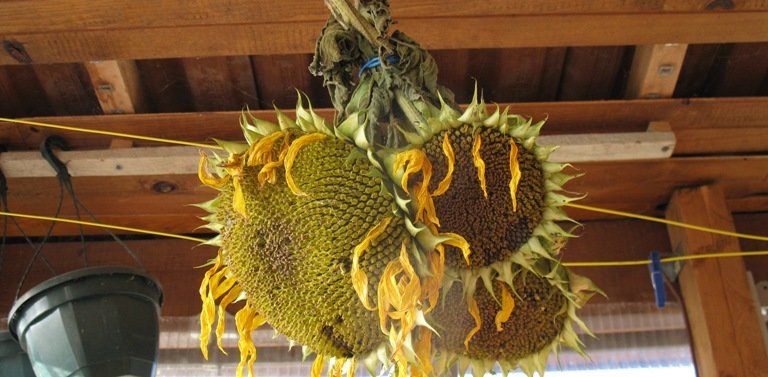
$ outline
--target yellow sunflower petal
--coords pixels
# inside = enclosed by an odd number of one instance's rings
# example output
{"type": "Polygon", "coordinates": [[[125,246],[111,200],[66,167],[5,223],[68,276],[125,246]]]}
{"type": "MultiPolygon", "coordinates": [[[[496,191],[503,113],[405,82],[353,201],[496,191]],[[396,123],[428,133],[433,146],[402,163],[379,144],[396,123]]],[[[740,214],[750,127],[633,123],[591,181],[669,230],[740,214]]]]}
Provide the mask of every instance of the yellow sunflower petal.
{"type": "Polygon", "coordinates": [[[228,355],[223,346],[223,337],[225,329],[225,311],[228,305],[232,303],[239,296],[242,291],[239,286],[234,286],[222,299],[219,304],[218,309],[218,319],[216,331],[216,335],[217,345],[223,354],[228,355]]]}
{"type": "Polygon", "coordinates": [[[382,235],[393,219],[390,217],[385,217],[373,228],[369,231],[364,239],[354,248],[353,253],[351,272],[353,287],[364,307],[369,310],[376,310],[369,301],[368,298],[368,278],[364,271],[360,269],[359,260],[363,253],[369,248],[372,241],[382,235]]]}
{"type": "Polygon", "coordinates": [[[201,149],[200,154],[201,155],[198,166],[198,177],[201,182],[205,185],[214,188],[221,188],[227,183],[231,176],[217,177],[215,176],[208,171],[208,156],[201,149]]]}
{"type": "Polygon", "coordinates": [[[285,135],[285,131],[278,131],[263,137],[250,147],[248,151],[247,166],[254,166],[264,164],[273,160],[274,150],[273,152],[275,142],[285,135]]]}
{"type": "Polygon", "coordinates": [[[432,331],[425,327],[420,327],[418,331],[418,339],[415,345],[415,352],[420,364],[420,368],[411,368],[411,374],[415,377],[425,377],[429,375],[433,372],[433,367],[431,361],[431,353],[432,331]]]}
{"type": "Polygon", "coordinates": [[[496,314],[495,321],[497,332],[503,331],[502,324],[508,321],[515,307],[515,302],[511,294],[507,288],[506,284],[501,284],[501,310],[496,314]]]}
{"type": "Polygon", "coordinates": [[[480,135],[476,134],[474,138],[472,150],[473,160],[474,166],[476,167],[481,188],[486,199],[488,198],[487,189],[486,187],[485,164],[480,153],[482,142],[480,135]]]}
{"type": "Polygon", "coordinates": [[[394,169],[406,168],[401,178],[400,185],[404,190],[409,191],[409,182],[411,177],[416,174],[422,173],[422,181],[414,186],[415,201],[417,206],[416,215],[416,221],[423,221],[427,220],[435,222],[437,218],[429,191],[429,184],[431,180],[432,172],[432,166],[425,153],[420,149],[410,149],[400,153],[396,156],[394,169]]]}
{"type": "Polygon", "coordinates": [[[320,377],[324,368],[325,363],[324,362],[324,357],[322,354],[318,354],[312,365],[311,370],[311,377],[320,377]]]}
{"type": "Polygon", "coordinates": [[[242,188],[241,181],[240,177],[236,177],[233,181],[233,187],[234,191],[233,196],[233,207],[235,211],[244,216],[247,216],[246,211],[246,202],[244,197],[244,193],[242,188]]]}
{"type": "Polygon", "coordinates": [[[284,139],[279,155],[276,161],[272,161],[264,164],[262,168],[258,174],[258,180],[261,188],[267,181],[271,184],[275,184],[277,179],[277,170],[283,166],[286,155],[287,157],[288,147],[288,135],[286,132],[284,139]]]}
{"type": "Polygon", "coordinates": [[[355,358],[351,358],[349,367],[347,371],[347,377],[355,377],[357,366],[357,359],[355,358]]]}
{"type": "Polygon", "coordinates": [[[306,193],[302,192],[295,183],[293,178],[290,172],[301,148],[314,142],[324,139],[327,135],[320,133],[313,133],[311,134],[303,135],[292,142],[287,151],[284,162],[286,179],[286,183],[293,193],[297,195],[306,195],[306,193]]]}
{"type": "Polygon", "coordinates": [[[236,313],[235,318],[236,326],[239,334],[238,345],[240,353],[240,361],[237,370],[237,377],[243,377],[243,367],[247,366],[249,376],[253,376],[253,366],[256,360],[257,356],[256,348],[251,336],[252,331],[264,324],[265,320],[248,302],[246,305],[236,313]]]}
{"type": "Polygon", "coordinates": [[[220,249],[217,256],[214,260],[214,265],[204,274],[199,291],[202,303],[202,308],[200,316],[201,333],[200,338],[200,345],[201,351],[206,361],[208,357],[208,344],[210,337],[211,328],[215,319],[215,300],[210,289],[210,278],[221,268],[223,261],[221,250],[220,249]]]}
{"type": "Polygon", "coordinates": [[[431,276],[426,276],[421,297],[425,299],[429,302],[429,307],[425,310],[425,314],[430,312],[436,308],[439,300],[439,295],[444,274],[445,256],[445,250],[443,245],[439,243],[429,255],[429,268],[431,272],[431,276]]]}
{"type": "Polygon", "coordinates": [[[450,186],[452,179],[452,175],[454,171],[455,159],[454,152],[449,140],[447,132],[443,137],[442,149],[447,161],[447,171],[445,176],[442,181],[438,185],[438,187],[432,194],[433,197],[439,196],[443,194],[447,191],[450,186]]]}
{"type": "Polygon", "coordinates": [[[331,377],[343,377],[342,372],[343,367],[346,360],[345,358],[337,358],[334,362],[329,371],[328,376],[331,377]]]}
{"type": "Polygon", "coordinates": [[[480,331],[482,325],[482,321],[480,316],[479,307],[473,295],[468,298],[468,311],[475,321],[475,328],[471,329],[465,338],[464,343],[466,349],[468,349],[470,340],[476,333],[480,331]]]}
{"type": "Polygon", "coordinates": [[[515,139],[510,139],[511,150],[509,160],[510,165],[511,179],[509,184],[510,192],[512,200],[513,207],[513,211],[516,211],[517,207],[517,203],[516,194],[519,182],[521,178],[521,170],[519,165],[518,156],[518,148],[514,140],[515,139]]]}
{"type": "Polygon", "coordinates": [[[460,235],[453,233],[440,233],[439,236],[444,237],[448,237],[449,239],[443,242],[443,244],[459,248],[462,252],[465,260],[468,265],[470,264],[469,257],[471,253],[470,246],[468,242],[465,238],[460,235]]]}

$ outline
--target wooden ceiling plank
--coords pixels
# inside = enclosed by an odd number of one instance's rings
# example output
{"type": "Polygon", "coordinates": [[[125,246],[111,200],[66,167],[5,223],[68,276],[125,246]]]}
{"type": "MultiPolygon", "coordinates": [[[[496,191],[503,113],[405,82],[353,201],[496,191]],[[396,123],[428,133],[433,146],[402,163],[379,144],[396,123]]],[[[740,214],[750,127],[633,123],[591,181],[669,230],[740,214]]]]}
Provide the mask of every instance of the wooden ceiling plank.
{"type": "MultiPolygon", "coordinates": [[[[434,49],[588,46],[659,44],[664,43],[716,43],[763,42],[768,40],[768,12],[733,12],[603,14],[539,14],[533,15],[479,16],[409,18],[399,19],[398,28],[418,39],[425,48],[434,49]]],[[[299,22],[206,25],[147,27],[62,30],[32,33],[23,31],[1,32],[3,38],[21,43],[34,64],[49,63],[80,62],[96,60],[149,59],[176,57],[252,55],[312,53],[316,39],[323,25],[323,21],[299,22]],[[253,38],[254,35],[270,35],[270,38],[253,38]],[[226,43],[221,41],[221,35],[226,36],[226,43]]],[[[23,64],[9,54],[0,54],[0,65],[23,64]]]]}
{"type": "Polygon", "coordinates": [[[289,109],[295,108],[298,90],[307,95],[313,101],[312,106],[316,108],[332,106],[329,97],[327,89],[323,87],[323,78],[314,76],[307,70],[312,60],[311,54],[293,54],[289,55],[267,56],[251,56],[256,85],[260,94],[260,109],[271,109],[275,107],[289,109]]]}
{"type": "Polygon", "coordinates": [[[688,45],[680,43],[668,43],[664,44],[642,45],[636,47],[625,94],[626,98],[671,98],[675,90],[676,84],[682,68],[688,45]]]}
{"type": "MultiPolygon", "coordinates": [[[[278,2],[266,0],[229,0],[225,2],[210,0],[190,2],[182,0],[168,0],[161,3],[139,3],[128,0],[105,0],[97,2],[78,0],[39,0],[34,2],[0,1],[0,35],[12,34],[54,32],[76,28],[86,30],[144,28],[177,26],[203,26],[229,24],[270,23],[282,22],[287,23],[325,21],[329,12],[322,2],[298,0],[286,0],[278,2]]],[[[742,0],[735,2],[714,2],[710,0],[665,0],[643,1],[610,0],[592,1],[568,0],[488,0],[472,3],[460,0],[392,0],[390,5],[395,19],[439,17],[542,15],[616,14],[635,13],[685,13],[706,12],[720,14],[740,12],[765,11],[768,7],[763,0],[742,0]]]]}
{"type": "MultiPolygon", "coordinates": [[[[70,175],[74,177],[100,177],[195,174],[198,168],[199,148],[193,147],[164,146],[75,151],[63,151],[56,153],[60,160],[67,164],[70,175]]],[[[555,162],[580,162],[669,158],[674,150],[675,139],[673,132],[648,132],[642,133],[591,134],[543,136],[538,140],[544,145],[557,145],[561,147],[549,159],[555,162]]],[[[0,154],[0,168],[7,178],[16,178],[52,177],[56,174],[41,157],[39,152],[24,151],[20,152],[8,152],[0,154]]]]}
{"type": "MultiPolygon", "coordinates": [[[[747,279],[743,258],[724,258],[717,259],[686,261],[679,278],[691,330],[698,371],[702,377],[729,375],[754,376],[763,374],[768,368],[768,351],[763,341],[757,309],[747,279]]],[[[727,206],[722,189],[716,186],[703,186],[695,188],[678,190],[673,196],[667,211],[667,219],[730,231],[734,230],[733,218],[727,206]]],[[[672,249],[687,255],[740,251],[738,239],[731,237],[706,233],[670,226],[668,230],[672,249]]]]}
{"type": "MultiPolygon", "coordinates": [[[[548,118],[542,130],[545,135],[592,133],[644,132],[651,121],[667,121],[677,136],[676,155],[701,155],[721,153],[768,153],[768,98],[760,97],[739,98],[628,100],[589,102],[556,102],[499,104],[510,107],[510,112],[532,117],[536,120],[548,118]]],[[[197,142],[210,142],[211,138],[230,140],[242,140],[242,132],[239,126],[239,112],[211,112],[207,113],[177,113],[98,116],[42,117],[29,120],[82,127],[88,129],[105,130],[197,142]]],[[[61,134],[74,149],[101,149],[109,146],[112,138],[100,135],[52,130],[0,122],[0,137],[9,150],[37,149],[44,137],[53,133],[61,134]]],[[[257,118],[275,121],[274,110],[252,111],[257,118]]],[[[315,110],[329,121],[334,118],[333,110],[320,108],[315,110]]],[[[156,146],[157,143],[136,140],[135,146],[156,146]]],[[[293,116],[292,111],[286,110],[287,116],[293,116]]]]}
{"type": "Polygon", "coordinates": [[[93,87],[104,114],[126,114],[146,112],[147,108],[143,89],[135,62],[128,60],[109,60],[107,61],[93,61],[84,63],[93,87]]]}
{"type": "Polygon", "coordinates": [[[95,95],[92,91],[88,76],[83,67],[78,64],[44,64],[32,66],[33,71],[56,115],[90,115],[100,113],[100,107],[95,95]]]}
{"type": "Polygon", "coordinates": [[[240,110],[247,105],[251,108],[258,108],[259,100],[250,59],[246,56],[234,56],[230,57],[214,57],[182,59],[185,74],[194,102],[196,111],[207,111],[240,110]]]}

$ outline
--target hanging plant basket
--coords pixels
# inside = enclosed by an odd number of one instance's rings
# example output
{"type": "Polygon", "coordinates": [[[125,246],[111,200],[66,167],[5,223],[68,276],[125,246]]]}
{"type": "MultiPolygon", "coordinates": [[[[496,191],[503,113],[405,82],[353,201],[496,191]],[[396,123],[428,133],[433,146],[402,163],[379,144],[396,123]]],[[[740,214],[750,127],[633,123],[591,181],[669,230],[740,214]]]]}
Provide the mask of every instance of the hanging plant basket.
{"type": "Polygon", "coordinates": [[[159,309],[162,302],[162,291],[158,283],[148,276],[126,268],[98,267],[78,270],[60,275],[46,281],[28,291],[14,304],[9,317],[9,330],[29,356],[32,366],[38,375],[53,376],[153,376],[158,352],[159,326],[159,309]]]}
{"type": "Polygon", "coordinates": [[[17,342],[8,331],[0,331],[0,377],[35,377],[35,376],[27,355],[21,348],[17,342]]]}

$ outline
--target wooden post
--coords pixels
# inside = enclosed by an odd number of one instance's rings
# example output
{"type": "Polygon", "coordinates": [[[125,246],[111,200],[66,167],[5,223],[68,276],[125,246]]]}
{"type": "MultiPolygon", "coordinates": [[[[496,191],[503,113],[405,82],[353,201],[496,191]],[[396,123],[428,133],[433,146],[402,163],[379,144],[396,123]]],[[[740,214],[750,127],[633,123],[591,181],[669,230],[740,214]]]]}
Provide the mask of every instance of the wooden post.
{"type": "Polygon", "coordinates": [[[688,44],[669,44],[641,45],[636,47],[626,91],[626,98],[669,98],[673,95],[687,49],[688,44]]]}
{"type": "MultiPolygon", "coordinates": [[[[693,345],[699,377],[741,376],[768,376],[768,353],[763,342],[756,308],[747,279],[743,258],[735,257],[686,261],[679,277],[693,341],[693,345]]],[[[704,186],[696,188],[679,190],[674,193],[667,210],[667,218],[697,225],[732,231],[734,227],[732,216],[727,206],[722,189],[716,186],[704,186]]],[[[741,251],[737,238],[669,226],[668,230],[672,249],[687,254],[741,251]]]]}
{"type": "Polygon", "coordinates": [[[118,61],[113,60],[109,61],[95,61],[84,63],[104,114],[124,114],[141,112],[145,111],[145,101],[137,68],[135,62],[130,60],[118,61]]]}

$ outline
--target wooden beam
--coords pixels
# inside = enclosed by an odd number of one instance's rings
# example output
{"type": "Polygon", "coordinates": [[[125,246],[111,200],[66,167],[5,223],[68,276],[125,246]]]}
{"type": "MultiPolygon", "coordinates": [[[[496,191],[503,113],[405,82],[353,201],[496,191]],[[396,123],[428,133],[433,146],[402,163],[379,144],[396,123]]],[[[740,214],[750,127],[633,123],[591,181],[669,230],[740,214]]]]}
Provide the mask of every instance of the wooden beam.
{"type": "MultiPolygon", "coordinates": [[[[510,111],[537,120],[547,118],[547,122],[541,131],[546,135],[589,133],[645,132],[651,121],[667,121],[676,136],[675,155],[730,153],[768,153],[768,97],[737,98],[630,100],[583,102],[546,102],[510,104],[510,111]]],[[[210,142],[211,138],[230,140],[242,140],[242,134],[238,123],[240,112],[150,114],[102,116],[51,117],[30,119],[44,122],[76,126],[84,128],[128,133],[197,142],[210,142]]],[[[90,134],[52,130],[0,122],[0,138],[9,150],[37,149],[44,138],[53,133],[63,135],[73,148],[86,149],[109,148],[111,137],[90,134]]],[[[257,118],[275,121],[274,110],[253,111],[257,118]]],[[[335,117],[331,109],[316,109],[320,115],[329,120],[335,117]]],[[[136,146],[158,145],[147,141],[135,141],[136,146]]],[[[292,111],[286,111],[286,115],[293,116],[292,111]]]]}
{"type": "Polygon", "coordinates": [[[583,134],[542,136],[536,141],[542,145],[556,145],[560,147],[550,156],[550,160],[556,162],[579,162],[660,159],[672,156],[675,145],[675,134],[669,130],[664,132],[647,132],[600,134],[583,134]]]}
{"type": "Polygon", "coordinates": [[[85,66],[102,110],[103,114],[129,114],[147,111],[146,102],[135,61],[125,60],[118,61],[110,60],[108,61],[96,61],[86,62],[85,66]]]}
{"type": "MultiPolygon", "coordinates": [[[[127,0],[104,0],[97,3],[80,0],[40,0],[26,3],[6,2],[0,6],[0,29],[1,33],[48,32],[65,30],[77,27],[83,29],[151,27],[262,23],[325,21],[329,12],[322,2],[310,2],[299,0],[288,0],[277,2],[266,0],[228,0],[224,6],[217,0],[201,0],[192,4],[183,0],[171,0],[156,4],[150,3],[138,3],[127,0]]],[[[767,8],[763,0],[742,0],[720,8],[710,0],[657,0],[650,2],[615,0],[588,2],[577,0],[542,0],[534,2],[527,0],[487,0],[476,4],[460,0],[391,0],[390,5],[395,18],[453,17],[498,15],[502,16],[552,14],[565,15],[586,14],[653,13],[672,13],[713,12],[717,13],[763,11],[767,8]]]]}
{"type": "MultiPolygon", "coordinates": [[[[237,3],[237,10],[222,12],[229,8],[203,2],[200,7],[187,8],[186,3],[173,11],[179,17],[172,17],[156,7],[133,9],[132,5],[109,7],[102,3],[102,13],[80,1],[68,1],[79,5],[68,8],[69,13],[62,18],[62,6],[45,2],[36,10],[33,4],[0,1],[0,38],[20,43],[33,64],[75,62],[101,60],[155,59],[177,57],[288,54],[312,52],[328,11],[315,9],[321,4],[307,6],[300,0],[281,2],[282,14],[273,9],[251,19],[247,16],[268,6],[264,1],[250,7],[237,3]],[[254,35],[271,35],[271,38],[253,38],[254,35]],[[221,39],[222,35],[226,36],[226,44],[221,39]],[[66,23],[56,17],[72,21],[66,23]]],[[[512,9],[498,13],[494,7],[503,0],[484,2],[490,4],[485,13],[463,7],[467,12],[450,12],[443,16],[427,13],[437,5],[431,0],[410,7],[411,13],[398,13],[398,4],[393,4],[398,28],[412,36],[428,49],[495,48],[658,44],[663,43],[718,43],[763,42],[768,40],[768,14],[764,6],[756,6],[762,11],[711,11],[693,7],[687,12],[646,12],[636,8],[628,13],[615,12],[623,6],[617,1],[599,8],[604,10],[600,13],[575,10],[549,14],[544,8],[533,7],[527,14],[514,13],[512,9]]],[[[18,60],[11,54],[0,54],[0,65],[25,64],[28,60],[18,60]]]]}
{"type": "MultiPolygon", "coordinates": [[[[199,157],[199,148],[195,147],[163,147],[118,148],[99,150],[75,151],[62,151],[57,153],[58,158],[67,165],[70,175],[74,177],[98,177],[196,174],[199,157]]],[[[670,132],[648,132],[647,133],[599,134],[544,136],[540,138],[541,145],[560,145],[559,149],[549,159],[555,162],[574,162],[632,160],[664,158],[671,156],[674,146],[674,134],[670,132]]],[[[0,169],[7,178],[54,177],[56,174],[38,152],[8,152],[0,154],[0,169]]]]}
{"type": "Polygon", "coordinates": [[[670,43],[665,44],[643,45],[636,47],[626,91],[626,98],[669,98],[673,95],[687,49],[688,44],[670,43]]]}
{"type": "MultiPolygon", "coordinates": [[[[199,149],[194,147],[165,147],[122,148],[82,151],[62,151],[57,153],[58,158],[66,164],[71,176],[76,177],[96,177],[158,175],[195,174],[199,157],[199,149]]],[[[7,177],[55,177],[55,173],[48,163],[42,159],[39,152],[7,152],[0,155],[0,168],[7,177]]]]}
{"type": "MultiPolygon", "coordinates": [[[[693,339],[693,347],[696,357],[698,374],[703,377],[729,375],[736,376],[761,376],[768,370],[768,352],[763,341],[755,303],[747,280],[743,258],[725,258],[721,259],[699,260],[686,262],[679,278],[693,339]]],[[[722,189],[716,186],[703,186],[698,188],[678,190],[673,196],[666,214],[669,219],[713,228],[734,231],[733,220],[722,189]]],[[[699,232],[675,227],[668,228],[672,249],[687,255],[740,251],[739,243],[736,238],[699,232]]]]}
{"type": "Polygon", "coordinates": [[[217,57],[181,59],[196,111],[242,110],[245,106],[252,108],[259,108],[259,99],[250,59],[246,56],[233,56],[229,57],[217,57]]]}

